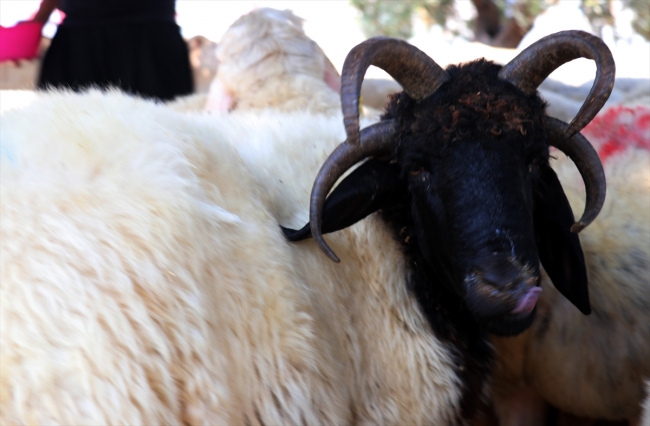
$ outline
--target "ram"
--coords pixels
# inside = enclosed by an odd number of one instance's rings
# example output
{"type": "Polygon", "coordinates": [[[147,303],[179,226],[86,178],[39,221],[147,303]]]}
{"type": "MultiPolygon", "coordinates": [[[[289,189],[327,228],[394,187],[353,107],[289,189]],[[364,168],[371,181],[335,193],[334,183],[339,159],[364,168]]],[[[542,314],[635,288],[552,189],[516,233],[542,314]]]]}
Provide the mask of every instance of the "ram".
{"type": "Polygon", "coordinates": [[[575,233],[596,218],[604,198],[603,168],[589,143],[577,133],[595,115],[606,98],[614,77],[611,56],[600,40],[578,31],[547,37],[502,68],[485,60],[442,70],[428,56],[404,42],[380,37],[355,47],[344,64],[342,86],[345,133],[338,116],[272,112],[210,116],[179,114],[166,107],[112,93],[46,94],[28,107],[3,115],[0,244],[2,306],[0,322],[0,422],[5,423],[254,424],[321,423],[469,424],[487,393],[492,355],[486,331],[506,335],[521,333],[532,323],[539,294],[539,257],[556,285],[580,310],[589,311],[581,249],[575,233]],[[591,96],[570,126],[547,117],[534,88],[555,68],[579,55],[595,59],[599,69],[591,96]],[[406,90],[393,97],[384,119],[360,131],[358,100],[362,76],[371,63],[386,69],[406,90]],[[583,218],[576,225],[560,184],[548,165],[549,143],[563,149],[577,163],[589,193],[583,218]],[[293,226],[304,223],[310,182],[329,150],[335,148],[315,179],[309,226],[297,231],[281,228],[290,240],[305,239],[313,232],[320,244],[285,242],[277,225],[293,226]],[[323,232],[339,231],[327,238],[343,258],[340,266],[322,256],[321,216],[323,232]],[[346,171],[367,157],[372,157],[348,174],[326,200],[327,192],[346,171]]]}
{"type": "Polygon", "coordinates": [[[580,32],[563,32],[545,38],[503,67],[482,60],[444,71],[421,52],[389,39],[376,39],[358,46],[347,58],[342,77],[342,101],[348,139],[327,159],[315,182],[310,205],[310,223],[298,231],[284,230],[290,240],[301,240],[312,235],[331,259],[338,260],[320,234],[344,228],[377,210],[405,253],[407,267],[403,272],[405,284],[416,297],[435,334],[449,333],[460,346],[458,365],[474,383],[481,383],[481,375],[489,370],[490,352],[485,346],[485,331],[504,336],[520,333],[531,324],[540,291],[540,260],[557,289],[583,313],[590,312],[584,257],[576,234],[598,213],[604,199],[604,175],[595,150],[576,132],[592,119],[606,100],[614,80],[614,65],[607,48],[599,39],[580,32]],[[579,113],[570,126],[544,115],[545,105],[536,94],[536,87],[559,65],[582,55],[595,59],[599,68],[595,84],[579,113]],[[381,122],[359,133],[357,108],[360,82],[369,64],[386,69],[406,90],[393,98],[381,122]],[[573,214],[555,174],[549,166],[549,144],[562,148],[575,162],[587,185],[587,206],[581,220],[573,225],[573,214]],[[346,179],[325,199],[336,180],[354,164],[372,156],[346,179]]]}

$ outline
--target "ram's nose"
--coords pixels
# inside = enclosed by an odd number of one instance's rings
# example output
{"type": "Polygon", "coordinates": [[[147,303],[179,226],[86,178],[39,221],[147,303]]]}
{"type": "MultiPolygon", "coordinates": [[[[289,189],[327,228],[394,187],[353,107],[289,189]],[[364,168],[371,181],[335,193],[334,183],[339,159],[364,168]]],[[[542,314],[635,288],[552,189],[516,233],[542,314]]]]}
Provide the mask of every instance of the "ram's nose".
{"type": "Polygon", "coordinates": [[[501,290],[511,290],[519,285],[520,278],[526,274],[521,265],[515,263],[508,259],[501,257],[484,262],[480,267],[476,267],[475,270],[479,276],[482,284],[488,286],[501,290]]]}
{"type": "Polygon", "coordinates": [[[482,317],[492,317],[502,315],[527,315],[533,311],[542,291],[537,285],[539,278],[535,272],[517,262],[512,261],[506,258],[492,260],[472,269],[471,273],[467,274],[465,281],[466,291],[466,304],[473,314],[482,317]]]}

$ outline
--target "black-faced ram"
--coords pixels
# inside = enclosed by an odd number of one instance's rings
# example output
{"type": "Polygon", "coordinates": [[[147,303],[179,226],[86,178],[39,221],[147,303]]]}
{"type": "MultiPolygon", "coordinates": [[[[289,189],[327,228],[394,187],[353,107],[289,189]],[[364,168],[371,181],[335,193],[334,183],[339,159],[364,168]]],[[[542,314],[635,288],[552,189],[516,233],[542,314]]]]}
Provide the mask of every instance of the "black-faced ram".
{"type": "MultiPolygon", "coordinates": [[[[455,348],[458,376],[463,378],[465,391],[478,394],[491,366],[491,350],[486,341],[488,333],[506,336],[523,332],[533,321],[540,292],[540,261],[557,289],[584,314],[590,313],[585,262],[577,233],[597,217],[605,198],[605,177],[598,155],[579,131],[597,114],[612,90],[615,68],[610,52],[600,39],[576,30],[550,35],[527,49],[504,67],[482,60],[443,69],[416,48],[396,39],[374,38],[356,46],[345,61],[342,76],[342,102],[347,138],[326,160],[315,181],[310,200],[310,223],[300,230],[282,229],[292,242],[314,236],[318,244],[333,261],[339,261],[321,234],[341,230],[377,211],[395,239],[376,249],[385,251],[390,244],[397,244],[408,261],[403,273],[405,286],[413,294],[436,336],[455,348]],[[545,115],[545,104],[537,93],[537,86],[557,67],[579,57],[595,59],[598,73],[589,96],[573,121],[567,124],[545,115]],[[359,132],[358,107],[361,80],[370,64],[388,71],[406,90],[393,96],[381,121],[359,132]],[[586,208],[577,224],[558,178],[549,165],[549,146],[558,147],[574,161],[583,178],[587,192],[586,208]],[[339,178],[355,164],[365,161],[328,194],[339,178]]],[[[466,414],[476,407],[463,406],[466,414]]]]}

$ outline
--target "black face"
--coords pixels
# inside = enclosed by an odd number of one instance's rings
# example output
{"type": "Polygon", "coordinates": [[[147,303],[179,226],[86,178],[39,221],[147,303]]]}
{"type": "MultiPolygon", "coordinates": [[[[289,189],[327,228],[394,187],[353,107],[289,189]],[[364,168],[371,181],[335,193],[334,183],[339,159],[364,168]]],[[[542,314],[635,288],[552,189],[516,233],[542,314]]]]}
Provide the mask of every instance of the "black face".
{"type": "MultiPolygon", "coordinates": [[[[382,119],[395,119],[397,140],[389,160],[372,158],[344,179],[326,200],[323,212],[322,233],[329,233],[349,226],[376,210],[394,211],[392,222],[398,239],[405,231],[413,241],[402,240],[406,251],[426,273],[417,275],[429,277],[420,287],[444,285],[457,296],[479,325],[495,334],[510,335],[520,333],[532,323],[540,291],[540,260],[557,288],[584,313],[589,313],[586,271],[578,237],[569,230],[573,222],[573,214],[557,177],[548,164],[548,140],[544,122],[545,104],[537,95],[526,96],[513,86],[498,79],[499,66],[485,61],[446,69],[451,79],[430,97],[417,103],[404,92],[393,96],[382,119]]],[[[299,231],[283,229],[290,240],[299,240],[311,236],[309,224],[299,231]]]]}
{"type": "Polygon", "coordinates": [[[447,278],[440,281],[447,283],[463,300],[476,319],[490,331],[500,334],[517,334],[530,325],[539,293],[540,271],[533,222],[533,189],[537,185],[539,164],[547,161],[549,151],[544,143],[526,144],[517,139],[507,140],[488,139],[481,141],[456,141],[443,154],[424,156],[417,152],[409,152],[404,161],[402,175],[406,177],[418,247],[431,267],[447,278]]]}

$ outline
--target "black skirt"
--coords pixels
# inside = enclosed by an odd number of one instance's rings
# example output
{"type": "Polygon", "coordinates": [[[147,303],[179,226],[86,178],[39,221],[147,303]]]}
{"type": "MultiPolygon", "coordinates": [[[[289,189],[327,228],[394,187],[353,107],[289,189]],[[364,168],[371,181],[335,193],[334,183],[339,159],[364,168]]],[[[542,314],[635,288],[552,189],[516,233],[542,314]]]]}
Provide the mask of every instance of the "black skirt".
{"type": "Polygon", "coordinates": [[[91,87],[107,88],[116,87],[128,92],[149,98],[168,100],[180,95],[193,93],[193,83],[187,45],[180,33],[180,28],[174,22],[160,21],[144,21],[146,22],[106,23],[91,25],[60,25],[55,35],[43,61],[39,78],[38,87],[42,89],[51,87],[81,90],[91,87]]]}

